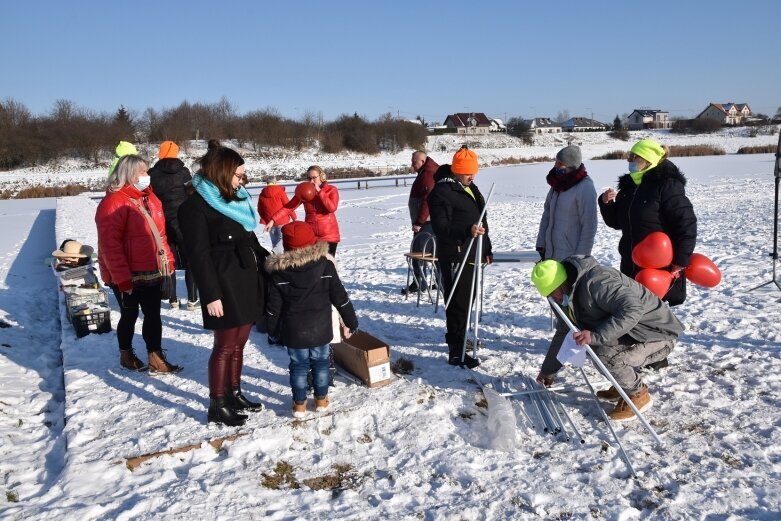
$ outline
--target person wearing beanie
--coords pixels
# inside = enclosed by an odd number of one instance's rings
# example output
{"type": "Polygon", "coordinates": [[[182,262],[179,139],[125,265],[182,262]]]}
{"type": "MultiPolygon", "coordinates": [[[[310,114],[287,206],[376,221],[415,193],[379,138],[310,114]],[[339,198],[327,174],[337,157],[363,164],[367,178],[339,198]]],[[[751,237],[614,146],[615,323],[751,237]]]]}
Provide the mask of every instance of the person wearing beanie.
{"type": "Polygon", "coordinates": [[[358,329],[358,321],[352,304],[339,278],[333,257],[328,253],[328,242],[317,240],[314,231],[308,223],[296,220],[282,227],[282,239],[285,253],[272,255],[265,261],[265,267],[270,276],[269,292],[266,310],[266,320],[270,336],[286,347],[290,358],[289,369],[293,403],[292,407],[294,416],[299,417],[305,416],[307,408],[307,376],[311,369],[315,400],[314,405],[316,411],[326,410],[329,404],[328,393],[329,383],[330,343],[333,339],[332,318],[332,306],[337,310],[343,323],[342,334],[347,339],[358,329]]]}
{"type": "Polygon", "coordinates": [[[555,163],[546,178],[550,188],[545,201],[536,241],[536,249],[542,259],[550,259],[561,260],[572,255],[591,255],[597,228],[597,197],[593,182],[587,173],[582,161],[580,147],[571,145],[559,150],[555,163]]]}
{"type": "Polygon", "coordinates": [[[250,195],[240,182],[246,168],[243,159],[235,150],[218,145],[208,147],[206,154],[197,161],[200,171],[194,175],[192,184],[195,192],[182,203],[178,211],[178,220],[182,232],[188,267],[192,271],[200,293],[200,304],[204,328],[214,331],[214,343],[208,365],[209,406],[206,421],[232,426],[243,425],[248,417],[242,411],[260,411],[263,407],[262,403],[250,401],[244,394],[241,387],[244,350],[254,323],[264,318],[267,286],[263,264],[269,252],[261,246],[254,231],[258,223],[257,213],[250,195]]]}
{"type": "MultiPolygon", "coordinates": [[[[592,256],[570,256],[560,262],[552,259],[536,263],[531,274],[532,282],[543,297],[549,297],[557,303],[580,331],[572,334],[576,344],[590,346],[640,412],[651,407],[653,400],[636,369],[666,359],[683,330],[682,324],[656,295],[637,282],[613,268],[600,265],[592,256]]],[[[560,320],[536,380],[547,387],[554,383],[554,375],[563,367],[556,357],[564,341],[571,332],[560,320]]],[[[598,392],[597,396],[606,400],[619,402],[608,416],[617,422],[636,419],[634,413],[621,397],[616,389],[612,388],[598,392]]]]}
{"type": "MultiPolygon", "coordinates": [[[[432,226],[437,242],[437,251],[445,299],[450,298],[450,303],[446,310],[446,331],[445,338],[449,350],[448,361],[451,365],[461,365],[464,338],[466,333],[468,309],[474,272],[475,250],[478,241],[472,241],[472,248],[467,251],[471,239],[481,237],[483,246],[481,262],[492,263],[492,250],[488,230],[487,212],[482,222],[478,222],[485,203],[484,197],[473,181],[478,171],[478,158],[476,153],[463,146],[454,156],[451,164],[441,166],[435,175],[436,183],[428,199],[432,226]],[[469,264],[463,269],[457,285],[454,281],[458,266],[465,258],[469,264]]],[[[477,359],[464,354],[464,364],[471,369],[480,364],[477,359]]]]}
{"type": "MultiPolygon", "coordinates": [[[[272,216],[283,208],[290,201],[286,193],[285,188],[279,185],[274,181],[269,181],[267,185],[260,193],[258,201],[258,212],[260,216],[260,223],[265,225],[272,220],[272,216]]],[[[268,230],[269,236],[271,241],[272,251],[276,249],[282,238],[281,228],[289,222],[296,220],[296,211],[293,209],[286,209],[287,219],[283,218],[268,230]]]]}
{"type": "MultiPolygon", "coordinates": [[[[408,202],[408,207],[412,224],[413,240],[410,251],[423,252],[425,243],[432,245],[431,241],[427,241],[433,233],[430,218],[430,212],[428,202],[428,198],[434,186],[434,175],[439,168],[438,164],[423,151],[418,150],[412,154],[411,167],[417,174],[410,191],[408,202]]],[[[419,291],[418,280],[429,286],[428,281],[425,280],[423,263],[416,260],[411,260],[412,266],[415,277],[409,287],[402,289],[402,294],[415,293],[419,291]]],[[[431,289],[436,289],[435,281],[431,281],[431,289]]],[[[431,253],[431,246],[426,253],[431,253]]]]}
{"type": "Polygon", "coordinates": [[[115,149],[115,156],[109,168],[108,175],[110,178],[113,173],[120,158],[126,155],[137,155],[138,153],[136,148],[133,144],[126,141],[119,141],[119,142],[115,149]]]}
{"type": "MultiPolygon", "coordinates": [[[[178,210],[181,205],[189,196],[189,188],[192,182],[192,176],[190,171],[178,157],[179,147],[173,141],[164,141],[160,146],[158,154],[159,159],[149,171],[153,191],[162,203],[164,211],[168,241],[176,262],[176,270],[184,270],[187,293],[187,310],[192,311],[200,308],[196,283],[191,270],[187,269],[187,258],[184,246],[184,240],[178,220],[178,210]]],[[[180,304],[177,294],[176,281],[176,274],[172,273],[171,292],[168,296],[169,304],[172,309],[178,309],[180,304]]]]}
{"type": "Polygon", "coordinates": [[[667,269],[673,273],[674,281],[664,298],[671,306],[683,303],[686,297],[686,279],[683,269],[688,266],[697,240],[697,220],[692,205],[685,192],[686,179],[674,163],[667,159],[668,150],[654,140],[644,139],[632,146],[627,158],[629,172],[618,179],[618,191],[610,188],[599,197],[599,210],[606,225],[622,232],[618,247],[621,258],[620,272],[634,278],[642,268],[632,262],[632,249],[650,233],[660,231],[669,235],[673,248],[673,262],[667,269]]]}

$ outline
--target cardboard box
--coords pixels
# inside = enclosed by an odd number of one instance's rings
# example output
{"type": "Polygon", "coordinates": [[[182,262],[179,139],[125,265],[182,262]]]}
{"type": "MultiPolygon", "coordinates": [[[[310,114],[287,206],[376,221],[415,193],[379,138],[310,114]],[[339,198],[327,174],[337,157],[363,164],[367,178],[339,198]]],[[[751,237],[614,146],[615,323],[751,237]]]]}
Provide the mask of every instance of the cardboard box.
{"type": "Polygon", "coordinates": [[[392,374],[390,368],[390,348],[386,343],[363,331],[357,331],[351,338],[332,344],[335,363],[359,379],[366,385],[371,388],[383,386],[391,382],[392,374]]]}

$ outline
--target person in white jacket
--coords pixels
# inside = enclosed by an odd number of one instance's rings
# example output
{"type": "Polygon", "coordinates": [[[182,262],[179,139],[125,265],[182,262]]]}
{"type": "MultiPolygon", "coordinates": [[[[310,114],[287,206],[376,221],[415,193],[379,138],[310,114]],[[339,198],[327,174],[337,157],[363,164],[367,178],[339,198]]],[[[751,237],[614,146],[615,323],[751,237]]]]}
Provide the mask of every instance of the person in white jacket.
{"type": "Polygon", "coordinates": [[[546,177],[548,183],[551,187],[547,195],[536,241],[536,249],[543,260],[550,259],[560,261],[572,255],[591,255],[597,228],[597,196],[593,182],[586,172],[579,147],[571,145],[559,150],[553,168],[546,177]]]}

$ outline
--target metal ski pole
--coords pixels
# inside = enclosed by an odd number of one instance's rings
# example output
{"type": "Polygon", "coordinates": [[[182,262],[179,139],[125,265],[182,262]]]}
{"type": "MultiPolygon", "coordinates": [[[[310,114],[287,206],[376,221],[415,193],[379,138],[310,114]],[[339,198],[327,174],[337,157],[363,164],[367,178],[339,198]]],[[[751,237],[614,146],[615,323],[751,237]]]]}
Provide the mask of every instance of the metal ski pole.
{"type": "Polygon", "coordinates": [[[482,308],[482,271],[481,266],[482,262],[483,242],[483,236],[479,235],[477,243],[477,252],[475,257],[474,274],[475,279],[473,284],[476,302],[475,303],[474,319],[473,336],[473,357],[479,360],[479,332],[480,316],[482,308]]]}
{"type": "MultiPolygon", "coordinates": [[[[474,301],[475,284],[476,280],[474,272],[471,282],[469,298],[469,304],[467,309],[467,313],[466,322],[468,329],[472,316],[472,309],[474,301]]],[[[466,352],[467,338],[467,331],[464,331],[461,354],[460,360],[461,364],[464,364],[466,352]]],[[[474,350],[472,354],[476,354],[474,350]]],[[[478,241],[478,246],[480,243],[478,241]]],[[[455,291],[455,285],[454,288],[455,291]]]]}
{"type": "MultiPolygon", "coordinates": [[[[449,295],[445,303],[446,310],[454,293],[457,284],[467,260],[468,255],[475,238],[473,237],[470,241],[468,246],[464,254],[464,257],[460,265],[456,276],[453,282],[453,286],[449,295]]],[[[485,200],[485,204],[478,219],[477,223],[481,223],[487,210],[491,198],[495,187],[495,183],[492,183],[488,196],[485,200]]]]}
{"type": "MultiPolygon", "coordinates": [[[[585,345],[586,352],[592,361],[611,383],[618,392],[625,402],[632,410],[646,430],[651,434],[657,444],[662,445],[662,441],[657,434],[631,400],[599,358],[593,351],[590,346],[585,345]]],[[[578,332],[579,330],[570,320],[556,302],[552,298],[548,297],[549,302],[558,315],[565,323],[571,331],[578,332]]]]}
{"type": "Polygon", "coordinates": [[[580,371],[589,388],[596,405],[600,412],[618,446],[623,459],[625,460],[633,477],[637,477],[628,455],[624,449],[622,444],[611,424],[607,415],[601,405],[595,391],[590,382],[584,370],[580,367],[580,371]]]}

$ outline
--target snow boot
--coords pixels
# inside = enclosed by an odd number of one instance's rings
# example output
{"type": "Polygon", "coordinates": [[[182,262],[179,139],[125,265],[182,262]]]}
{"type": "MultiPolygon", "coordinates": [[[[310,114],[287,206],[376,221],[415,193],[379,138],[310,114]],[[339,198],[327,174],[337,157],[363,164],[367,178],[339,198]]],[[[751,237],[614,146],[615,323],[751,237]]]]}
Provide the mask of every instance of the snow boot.
{"type": "Polygon", "coordinates": [[[293,402],[292,410],[294,418],[304,418],[306,414],[306,408],[307,402],[306,400],[302,402],[293,402]]]}
{"type": "MultiPolygon", "coordinates": [[[[635,420],[636,416],[633,411],[623,399],[619,399],[615,409],[608,414],[609,418],[617,422],[635,420]]],[[[641,413],[648,409],[652,406],[653,402],[648,390],[647,386],[643,385],[640,390],[629,396],[630,399],[635,406],[641,413]]]]}
{"type": "Polygon", "coordinates": [[[162,349],[155,351],[151,351],[148,353],[149,361],[149,370],[151,374],[166,373],[177,373],[181,371],[183,367],[171,364],[167,361],[162,349]]]}
{"type": "Polygon", "coordinates": [[[221,423],[227,426],[240,426],[244,424],[248,416],[237,413],[234,409],[228,406],[224,397],[219,397],[217,398],[211,398],[209,407],[207,417],[209,423],[221,423]]]}
{"type": "Polygon", "coordinates": [[[189,311],[194,311],[200,308],[200,301],[198,300],[192,301],[188,301],[186,305],[186,309],[189,311]]]}
{"type": "Polygon", "coordinates": [[[419,287],[417,283],[413,279],[413,281],[408,287],[401,290],[401,294],[403,295],[414,294],[418,292],[419,291],[419,287]]]}
{"type": "Polygon", "coordinates": [[[179,309],[180,305],[178,299],[176,298],[172,298],[174,299],[169,299],[169,303],[170,309],[179,309]]]}
{"type": "Polygon", "coordinates": [[[605,390],[601,390],[596,393],[597,397],[609,401],[618,401],[621,397],[619,393],[613,385],[609,389],[605,390]]]}
{"type": "Polygon", "coordinates": [[[135,354],[133,348],[125,350],[123,349],[120,350],[120,365],[127,370],[141,372],[146,370],[147,368],[139,358],[135,354]]]}
{"type": "Polygon", "coordinates": [[[327,396],[325,396],[321,398],[315,396],[315,407],[317,412],[322,412],[327,410],[330,404],[329,400],[327,396]]]}
{"type": "Polygon", "coordinates": [[[225,396],[230,396],[234,410],[246,410],[252,412],[263,410],[263,404],[258,402],[253,402],[247,399],[243,394],[240,387],[231,388],[225,396]]]}

